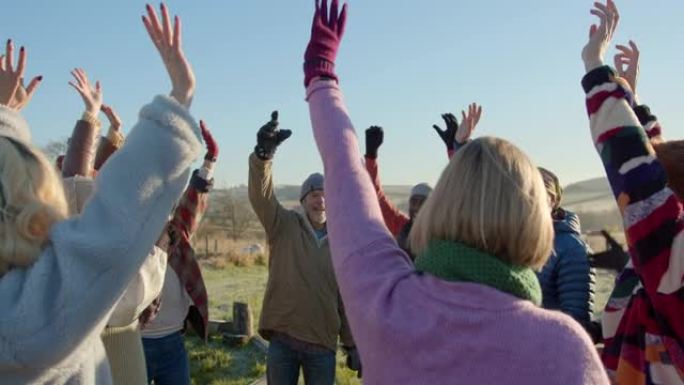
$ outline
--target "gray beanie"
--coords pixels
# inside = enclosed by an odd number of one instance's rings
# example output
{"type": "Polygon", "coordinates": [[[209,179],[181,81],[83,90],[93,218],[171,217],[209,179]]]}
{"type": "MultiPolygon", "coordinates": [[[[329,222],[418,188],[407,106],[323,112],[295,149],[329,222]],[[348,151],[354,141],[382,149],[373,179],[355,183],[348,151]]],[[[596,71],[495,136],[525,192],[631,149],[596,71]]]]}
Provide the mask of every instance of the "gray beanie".
{"type": "Polygon", "coordinates": [[[318,190],[324,190],[324,176],[319,173],[313,173],[304,181],[301,187],[300,194],[300,202],[303,201],[307,194],[313,191],[318,190]]]}
{"type": "Polygon", "coordinates": [[[421,183],[416,185],[412,188],[410,195],[410,197],[417,196],[422,196],[426,198],[429,196],[432,191],[432,189],[429,184],[425,183],[421,183]]]}

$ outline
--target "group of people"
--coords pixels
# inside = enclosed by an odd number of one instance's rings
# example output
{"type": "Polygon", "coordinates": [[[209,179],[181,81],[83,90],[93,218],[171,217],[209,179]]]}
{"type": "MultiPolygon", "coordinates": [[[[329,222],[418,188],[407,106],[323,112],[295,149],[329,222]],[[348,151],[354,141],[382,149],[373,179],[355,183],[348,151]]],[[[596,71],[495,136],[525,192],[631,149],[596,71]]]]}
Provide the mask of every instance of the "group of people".
{"type": "MultiPolygon", "coordinates": [[[[613,0],[595,3],[591,13],[599,18],[581,54],[587,74],[582,79],[591,134],[623,218],[630,260],[619,275],[601,320],[592,320],[594,279],[576,215],[561,207],[562,185],[552,171],[535,166],[522,150],[503,138],[471,137],[482,115],[482,107],[472,103],[458,120],[452,113],[442,115],[447,128],[433,126],[447,148],[448,163],[434,188],[425,182],[413,186],[405,214],[383,193],[378,170],[378,151],[385,135],[381,126],[367,128],[363,158],[334,67],[347,20],[347,4],[316,0],[310,40],[304,55],[304,83],[315,140],[324,165],[324,174],[312,173],[300,187],[301,209],[285,209],[275,195],[272,167],[278,147],[293,133],[279,127],[278,111],[258,130],[249,161],[249,199],[269,242],[269,274],[258,331],[268,342],[267,383],[297,385],[301,370],[306,384],[334,384],[337,348],[342,345],[348,364],[367,384],[684,384],[684,227],[681,141],[664,142],[660,125],[648,107],[640,103],[636,91],[639,55],[637,44],[618,45],[614,70],[604,62],[620,16],[613,0]]],[[[43,80],[38,76],[24,86],[26,50],[21,46],[16,64],[13,41],[8,41],[0,65],[0,306],[0,382],[10,384],[190,384],[189,364],[183,338],[188,325],[204,340],[208,334],[208,296],[191,240],[206,210],[219,148],[207,126],[189,113],[195,89],[195,76],[182,48],[181,23],[162,3],[159,14],[148,4],[143,23],[166,68],[173,87],[168,96],[159,95],[141,109],[139,120],[124,141],[121,121],[112,107],[104,103],[100,82],[92,84],[83,69],[74,69],[72,86],[84,100],[85,110],[73,130],[66,153],[53,165],[32,142],[30,131],[20,113],[43,80]],[[99,111],[108,117],[110,128],[100,139],[99,111]],[[190,168],[205,142],[203,166],[191,173],[190,168]]]]}

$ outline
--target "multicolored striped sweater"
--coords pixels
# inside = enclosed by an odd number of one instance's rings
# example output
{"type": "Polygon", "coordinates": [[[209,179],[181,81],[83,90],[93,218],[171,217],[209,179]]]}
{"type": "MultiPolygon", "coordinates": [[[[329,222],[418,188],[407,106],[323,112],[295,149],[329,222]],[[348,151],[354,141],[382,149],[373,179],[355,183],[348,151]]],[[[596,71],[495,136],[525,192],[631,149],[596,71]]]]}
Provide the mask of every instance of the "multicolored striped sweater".
{"type": "Polygon", "coordinates": [[[637,116],[638,110],[634,105],[632,94],[613,81],[616,75],[610,67],[603,66],[589,72],[581,82],[587,95],[586,100],[593,140],[603,162],[608,178],[622,215],[631,260],[616,281],[616,286],[606,307],[602,321],[605,344],[602,359],[614,383],[621,385],[644,384],[665,385],[684,384],[684,291],[682,279],[684,274],[684,222],[682,204],[668,187],[664,169],[656,158],[649,137],[659,133],[659,125],[653,121],[641,123],[637,116]],[[647,136],[644,126],[651,130],[647,136]]]}

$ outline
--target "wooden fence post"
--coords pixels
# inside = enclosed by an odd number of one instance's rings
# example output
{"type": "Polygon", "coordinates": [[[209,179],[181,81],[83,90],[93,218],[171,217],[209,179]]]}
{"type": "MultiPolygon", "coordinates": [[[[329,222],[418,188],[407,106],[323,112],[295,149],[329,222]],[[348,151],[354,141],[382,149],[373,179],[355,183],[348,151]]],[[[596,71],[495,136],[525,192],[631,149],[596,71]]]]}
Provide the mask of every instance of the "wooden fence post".
{"type": "Polygon", "coordinates": [[[239,302],[235,302],[233,306],[233,323],[236,334],[249,336],[250,337],[254,335],[252,322],[253,323],[251,310],[248,304],[239,302]]]}

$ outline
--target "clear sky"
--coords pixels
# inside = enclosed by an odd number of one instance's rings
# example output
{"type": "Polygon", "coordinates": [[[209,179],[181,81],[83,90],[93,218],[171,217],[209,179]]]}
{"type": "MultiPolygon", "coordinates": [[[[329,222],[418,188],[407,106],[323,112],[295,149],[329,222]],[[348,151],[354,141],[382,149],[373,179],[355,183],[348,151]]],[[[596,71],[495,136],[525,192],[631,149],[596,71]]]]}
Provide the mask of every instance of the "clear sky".
{"type": "MultiPolygon", "coordinates": [[[[483,105],[484,115],[475,135],[497,135],[515,142],[540,165],[556,171],[563,184],[603,175],[603,170],[591,143],[580,82],[584,69],[579,55],[594,17],[589,14],[592,1],[578,0],[463,1],[459,0],[351,0],[347,29],[336,67],[357,132],[373,124],[385,127],[385,143],[380,152],[381,175],[384,184],[413,184],[424,180],[434,184],[447,160],[443,145],[431,128],[445,111],[457,112],[473,100],[483,105]]],[[[192,113],[208,122],[221,146],[217,181],[220,186],[247,183],[247,155],[254,149],[256,132],[274,109],[280,110],[281,126],[295,132],[276,154],[275,181],[279,184],[298,184],[310,173],[322,168],[312,136],[303,86],[302,56],[309,37],[313,0],[179,0],[166,3],[183,18],[185,51],[194,68],[198,82],[192,113]]],[[[141,23],[144,1],[26,0],[4,7],[0,24],[0,39],[13,38],[17,45],[26,45],[29,55],[27,77],[43,74],[45,80],[24,114],[33,128],[34,139],[40,146],[52,139],[67,138],[84,105],[76,92],[67,85],[72,67],[83,67],[92,78],[102,81],[105,100],[121,113],[127,133],[141,107],[159,93],[168,93],[171,87],[162,64],[141,23]]],[[[680,0],[639,1],[617,1],[622,16],[614,42],[623,43],[634,38],[641,50],[641,75],[638,87],[642,102],[648,103],[663,122],[666,139],[684,138],[684,108],[681,98],[684,62],[684,3],[680,0]]]]}

